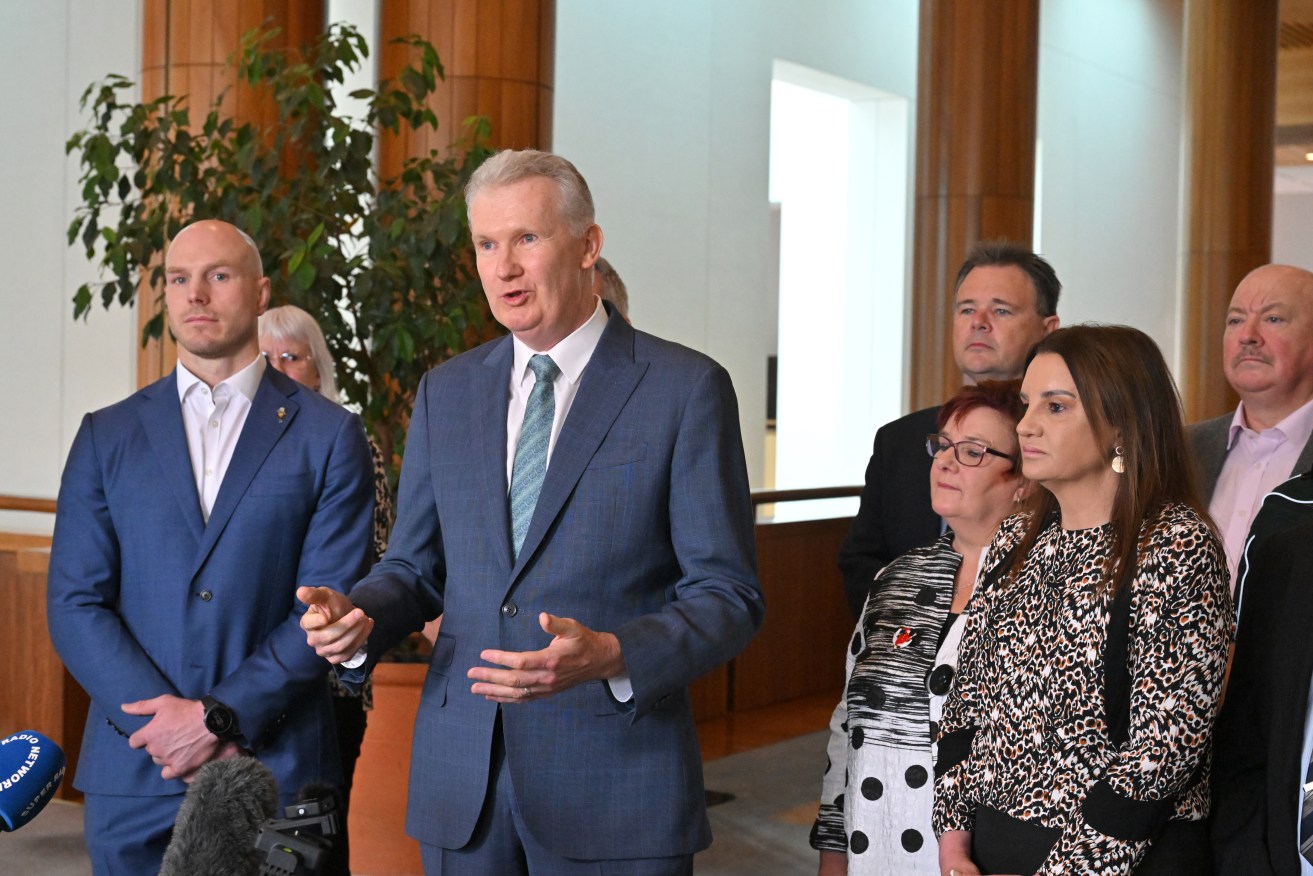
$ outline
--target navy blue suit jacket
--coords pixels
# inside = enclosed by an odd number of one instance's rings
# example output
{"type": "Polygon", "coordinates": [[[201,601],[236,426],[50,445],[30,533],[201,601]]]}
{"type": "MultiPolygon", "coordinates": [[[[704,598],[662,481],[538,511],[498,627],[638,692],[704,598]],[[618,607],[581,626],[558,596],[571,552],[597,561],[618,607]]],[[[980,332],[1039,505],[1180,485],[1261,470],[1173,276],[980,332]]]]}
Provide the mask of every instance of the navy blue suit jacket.
{"type": "Polygon", "coordinates": [[[369,566],[373,500],[372,460],[359,417],[267,367],[207,523],[203,520],[185,436],[175,372],[117,404],[84,417],[62,477],[48,579],[48,615],[51,637],[66,666],[92,698],[75,785],[85,792],[124,796],[183,794],[181,780],[164,781],[145,750],[131,750],[126,738],[150,719],[124,714],[120,704],[167,694],[196,699],[210,693],[236,711],[244,741],[274,773],[286,795],[313,781],[339,781],[340,769],[326,684],[328,665],[308,647],[298,619],[304,608],[293,596],[300,582],[346,590],[369,566]]]}
{"type": "Polygon", "coordinates": [[[604,680],[586,683],[549,698],[501,709],[507,760],[525,822],[538,842],[560,855],[589,859],[686,855],[709,845],[701,765],[687,685],[741,650],[759,627],[764,610],[756,574],[752,510],[733,389],[725,369],[701,354],[634,330],[612,312],[561,430],[518,562],[512,560],[506,477],[507,411],[513,348],[510,336],[491,342],[435,368],[422,380],[412,418],[399,490],[398,517],[386,556],[351,596],[377,622],[368,647],[371,661],[400,636],[445,612],[415,723],[407,832],[424,843],[455,849],[469,841],[486,796],[497,705],[471,693],[467,673],[484,649],[535,651],[550,643],[537,618],[542,610],[618,636],[635,699],[617,704],[604,680]]]}

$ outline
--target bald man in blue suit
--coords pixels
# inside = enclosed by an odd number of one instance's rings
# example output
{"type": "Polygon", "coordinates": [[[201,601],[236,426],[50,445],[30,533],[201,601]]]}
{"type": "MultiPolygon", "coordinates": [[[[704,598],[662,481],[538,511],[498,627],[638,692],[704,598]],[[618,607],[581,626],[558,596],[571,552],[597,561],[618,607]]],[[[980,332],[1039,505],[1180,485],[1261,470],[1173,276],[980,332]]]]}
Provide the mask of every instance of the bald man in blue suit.
{"type": "Polygon", "coordinates": [[[373,485],[371,456],[359,418],[267,366],[257,344],[257,318],[268,304],[269,288],[254,241],[228,223],[204,220],[177,233],[166,255],[166,301],[171,329],[178,342],[178,370],[117,404],[85,416],[74,442],[62,478],[48,578],[48,617],[52,639],[68,669],[92,698],[75,783],[86,795],[86,840],[96,875],[157,873],[190,776],[210,760],[252,752],[274,773],[286,804],[308,783],[341,781],[324,661],[308,648],[298,622],[303,606],[293,597],[298,581],[345,589],[367,570],[371,552],[373,485]]]}
{"type": "Polygon", "coordinates": [[[301,590],[311,607],[301,622],[320,654],[361,672],[401,635],[444,614],[416,722],[406,830],[421,843],[426,873],[689,873],[694,853],[710,843],[698,746],[687,689],[691,681],[739,653],[760,625],[764,609],[756,573],[751,505],[734,394],[725,369],[698,353],[635,330],[591,293],[591,272],[603,244],[587,185],[572,164],[556,156],[528,151],[499,153],[477,170],[466,191],[478,270],[493,314],[511,333],[430,371],[419,388],[401,477],[398,520],[386,558],[346,598],[329,591],[301,590]],[[548,454],[536,501],[524,501],[530,458],[545,446],[548,454]],[[537,397],[552,408],[540,422],[537,397]]]}

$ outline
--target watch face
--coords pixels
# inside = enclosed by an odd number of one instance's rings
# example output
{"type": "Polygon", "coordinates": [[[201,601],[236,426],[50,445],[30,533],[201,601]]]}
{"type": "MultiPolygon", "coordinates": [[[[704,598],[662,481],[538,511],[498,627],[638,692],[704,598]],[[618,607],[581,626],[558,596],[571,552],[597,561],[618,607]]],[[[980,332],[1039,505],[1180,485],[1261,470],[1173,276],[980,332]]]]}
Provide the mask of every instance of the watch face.
{"type": "Polygon", "coordinates": [[[235,718],[231,709],[221,704],[214,704],[205,712],[205,725],[208,730],[221,738],[231,733],[235,724],[235,718]]]}

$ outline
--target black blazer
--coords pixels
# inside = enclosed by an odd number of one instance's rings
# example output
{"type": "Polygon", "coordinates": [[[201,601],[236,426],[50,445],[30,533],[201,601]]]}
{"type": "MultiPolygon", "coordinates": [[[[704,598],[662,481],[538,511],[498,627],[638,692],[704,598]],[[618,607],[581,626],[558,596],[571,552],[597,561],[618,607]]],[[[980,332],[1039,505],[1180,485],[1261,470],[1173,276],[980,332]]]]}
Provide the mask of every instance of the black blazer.
{"type": "Polygon", "coordinates": [[[1305,766],[1301,762],[1304,727],[1309,705],[1309,689],[1313,668],[1313,519],[1271,536],[1252,556],[1227,692],[1215,736],[1211,830],[1218,873],[1299,875],[1300,869],[1297,841],[1297,787],[1305,766]]]}
{"type": "Polygon", "coordinates": [[[859,616],[876,574],[893,559],[912,549],[930,544],[940,535],[943,523],[930,504],[929,478],[932,461],[925,448],[925,437],[936,430],[940,406],[914,412],[884,425],[877,431],[858,511],[838,554],[838,564],[843,576],[846,596],[854,617],[859,616]]]}

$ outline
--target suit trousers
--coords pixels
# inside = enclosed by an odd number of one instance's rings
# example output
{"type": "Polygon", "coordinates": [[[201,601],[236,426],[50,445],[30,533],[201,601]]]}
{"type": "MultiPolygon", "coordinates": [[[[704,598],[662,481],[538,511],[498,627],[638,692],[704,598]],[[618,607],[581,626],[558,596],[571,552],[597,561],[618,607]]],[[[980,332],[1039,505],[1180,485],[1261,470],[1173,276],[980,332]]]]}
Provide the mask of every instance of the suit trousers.
{"type": "Polygon", "coordinates": [[[173,826],[184,799],[183,794],[156,796],[122,796],[87,793],[84,805],[84,834],[94,876],[134,876],[157,873],[172,835],[173,826]]]}
{"type": "MultiPolygon", "coordinates": [[[[692,856],[606,860],[583,860],[561,857],[538,843],[525,826],[515,795],[511,773],[506,761],[505,741],[499,711],[495,722],[488,794],[469,844],[456,850],[420,843],[425,876],[482,876],[494,873],[507,876],[691,876],[693,868],[692,856]]],[[[634,830],[641,830],[643,825],[634,825],[634,830]]]]}

